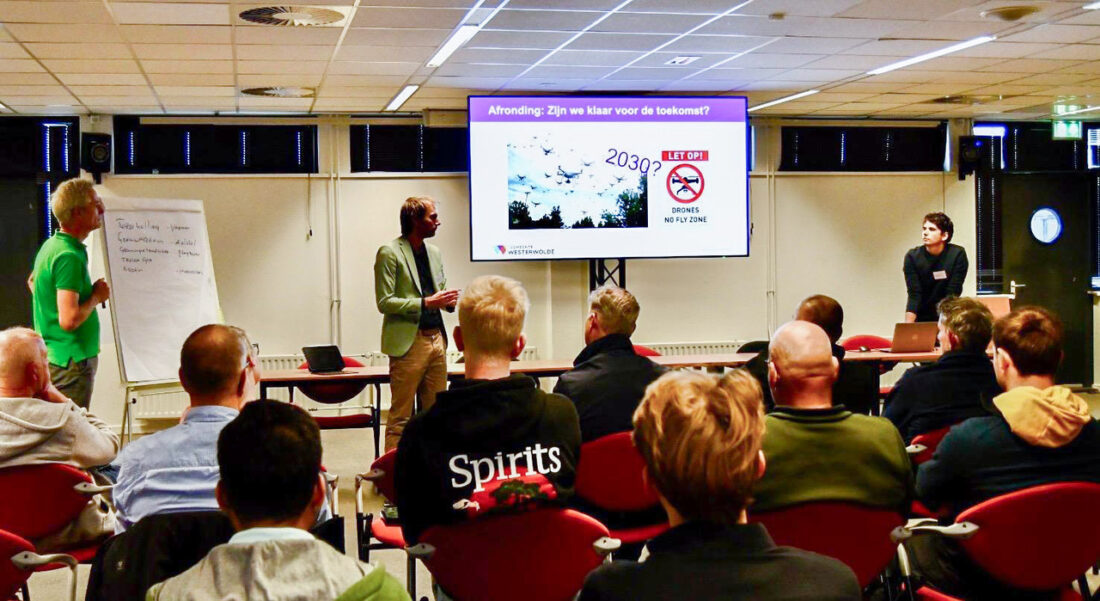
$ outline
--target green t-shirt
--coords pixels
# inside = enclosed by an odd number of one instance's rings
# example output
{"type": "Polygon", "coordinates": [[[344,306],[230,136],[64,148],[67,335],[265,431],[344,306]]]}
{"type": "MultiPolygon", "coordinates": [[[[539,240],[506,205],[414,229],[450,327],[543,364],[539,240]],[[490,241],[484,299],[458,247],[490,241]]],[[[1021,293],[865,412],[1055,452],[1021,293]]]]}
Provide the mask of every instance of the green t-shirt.
{"type": "Polygon", "coordinates": [[[67,233],[59,231],[42,245],[36,257],[34,268],[33,316],[35,330],[45,339],[49,363],[64,367],[72,360],[78,362],[88,358],[98,356],[100,349],[100,328],[97,312],[93,311],[89,317],[71,333],[60,327],[57,300],[57,290],[68,290],[76,292],[81,304],[90,297],[93,289],[88,268],[88,255],[85,245],[67,233]]]}

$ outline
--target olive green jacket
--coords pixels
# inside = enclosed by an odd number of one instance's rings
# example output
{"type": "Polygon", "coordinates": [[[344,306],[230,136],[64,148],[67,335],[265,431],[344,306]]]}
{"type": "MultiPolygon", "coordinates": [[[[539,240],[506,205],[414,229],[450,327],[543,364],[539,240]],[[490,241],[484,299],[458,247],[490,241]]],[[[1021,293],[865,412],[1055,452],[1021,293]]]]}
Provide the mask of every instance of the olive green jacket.
{"type": "MultiPolygon", "coordinates": [[[[405,355],[413,343],[418,327],[424,295],[420,289],[419,273],[410,243],[402,236],[378,248],[374,266],[376,302],[378,309],[384,316],[381,339],[381,351],[389,356],[398,357],[405,355]]],[[[445,290],[446,280],[443,268],[441,251],[435,246],[425,242],[432,273],[431,275],[436,291],[445,290]]]]}

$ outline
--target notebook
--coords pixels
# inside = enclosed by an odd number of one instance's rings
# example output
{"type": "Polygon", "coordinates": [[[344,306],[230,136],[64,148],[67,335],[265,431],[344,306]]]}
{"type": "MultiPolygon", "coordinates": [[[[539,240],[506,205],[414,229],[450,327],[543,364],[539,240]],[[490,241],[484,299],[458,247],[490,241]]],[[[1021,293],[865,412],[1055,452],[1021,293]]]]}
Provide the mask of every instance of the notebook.
{"type": "Polygon", "coordinates": [[[930,352],[935,349],[938,331],[938,322],[917,322],[915,323],[896,323],[891,348],[887,352],[898,353],[930,352]]]}
{"type": "Polygon", "coordinates": [[[339,373],[344,370],[345,364],[341,353],[337,345],[315,345],[313,346],[306,346],[302,348],[307,364],[308,369],[312,373],[324,374],[333,373],[339,373]]]}

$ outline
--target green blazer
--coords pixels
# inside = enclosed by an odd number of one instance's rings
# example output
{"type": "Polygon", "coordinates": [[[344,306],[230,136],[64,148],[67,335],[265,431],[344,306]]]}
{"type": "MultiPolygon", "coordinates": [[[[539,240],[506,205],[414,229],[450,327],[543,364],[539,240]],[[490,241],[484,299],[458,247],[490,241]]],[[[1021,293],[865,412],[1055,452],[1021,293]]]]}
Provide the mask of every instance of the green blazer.
{"type": "MultiPolygon", "coordinates": [[[[418,327],[424,295],[420,289],[419,274],[411,246],[405,238],[399,237],[378,249],[374,266],[376,302],[378,309],[384,316],[381,339],[381,351],[389,356],[398,357],[405,355],[413,343],[418,327]]],[[[436,246],[425,242],[431,271],[432,280],[437,291],[445,289],[446,279],[443,269],[441,252],[436,246]]]]}

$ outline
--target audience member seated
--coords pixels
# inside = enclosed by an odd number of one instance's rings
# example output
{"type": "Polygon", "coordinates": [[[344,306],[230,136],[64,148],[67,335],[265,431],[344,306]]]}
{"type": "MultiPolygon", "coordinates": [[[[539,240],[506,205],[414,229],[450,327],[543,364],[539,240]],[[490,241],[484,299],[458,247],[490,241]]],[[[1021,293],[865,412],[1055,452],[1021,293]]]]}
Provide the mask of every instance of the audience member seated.
{"type": "Polygon", "coordinates": [[[939,303],[938,337],[943,354],[936,362],[909,369],[896,384],[886,401],[884,416],[895,424],[907,443],[918,435],[952,425],[971,417],[988,415],[987,405],[1001,390],[994,373],[992,363],[986,352],[992,336],[993,320],[990,310],[982,303],[972,298],[948,297],[939,303]]]}
{"type": "Polygon", "coordinates": [[[746,510],[754,483],[765,470],[765,456],[760,450],[764,429],[761,388],[751,375],[739,369],[722,378],[692,372],[669,372],[650,386],[634,417],[634,441],[645,462],[647,476],[654,483],[672,528],[649,542],[649,558],[643,563],[617,561],[591,572],[580,594],[579,601],[692,599],[702,601],[723,599],[792,600],[858,600],[861,594],[855,576],[848,567],[833,559],[792,548],[776,546],[761,524],[747,524],[746,510]]]}
{"type": "Polygon", "coordinates": [[[770,467],[755,489],[753,511],[765,511],[811,501],[846,501],[875,507],[896,508],[904,515],[911,498],[913,477],[904,442],[892,424],[884,418],[854,414],[842,404],[834,404],[833,387],[838,371],[838,361],[832,353],[829,338],[819,326],[805,321],[793,321],[779,327],[770,344],[769,382],[776,404],[775,410],[767,416],[763,448],[770,467]]]}
{"type": "MultiPolygon", "coordinates": [[[[994,354],[993,365],[997,380],[1006,392],[992,399],[997,415],[971,418],[953,427],[937,448],[932,459],[920,466],[917,478],[917,495],[929,508],[942,508],[953,514],[988,499],[1025,488],[1054,482],[1081,481],[1100,483],[1100,426],[1090,415],[1086,402],[1067,388],[1053,384],[1056,371],[1063,355],[1063,327],[1058,317],[1040,307],[1022,307],[996,321],[993,330],[994,354]]],[[[934,536],[918,536],[907,542],[914,571],[939,590],[949,594],[993,598],[1023,597],[1021,591],[1006,591],[969,561],[951,539],[934,536]]]]}
{"type": "Polygon", "coordinates": [[[319,427],[303,409],[283,402],[263,400],[250,403],[223,429],[217,440],[217,458],[220,474],[216,493],[217,501],[237,532],[227,543],[214,547],[200,562],[183,573],[150,588],[147,600],[186,601],[237,599],[262,599],[269,601],[310,599],[372,601],[405,600],[409,598],[398,581],[386,573],[383,567],[358,562],[308,533],[325,504],[325,483],[320,473],[322,453],[319,427]]]}
{"type": "MultiPolygon", "coordinates": [[[[844,312],[839,302],[828,296],[819,294],[808,297],[801,302],[795,312],[795,320],[806,321],[820,326],[829,336],[832,354],[840,361],[839,374],[833,390],[834,396],[845,399],[850,404],[849,408],[858,413],[867,413],[873,404],[878,400],[877,379],[872,372],[873,366],[843,363],[846,350],[837,343],[843,333],[844,312]]],[[[769,354],[766,349],[744,366],[759,382],[764,392],[764,403],[765,411],[770,412],[775,405],[768,383],[768,365],[769,354]]]]}
{"type": "Polygon", "coordinates": [[[465,353],[465,378],[453,382],[449,390],[439,393],[433,406],[410,420],[397,447],[395,475],[399,516],[406,541],[413,545],[430,525],[454,523],[464,517],[452,504],[482,492],[499,481],[514,479],[526,472],[538,472],[550,482],[557,497],[563,499],[572,493],[580,446],[580,431],[576,410],[566,397],[541,391],[531,377],[510,374],[510,361],[519,356],[526,342],[522,332],[529,300],[520,283],[497,275],[476,278],[464,289],[458,304],[458,325],[453,336],[457,348],[465,353]]]}
{"type": "Polygon", "coordinates": [[[635,330],[640,308],[636,298],[628,291],[608,284],[592,292],[589,297],[590,312],[585,321],[584,338],[586,346],[574,360],[574,369],[560,376],[553,392],[569,397],[576,407],[580,422],[582,442],[588,442],[607,435],[631,430],[634,411],[644,395],[646,387],[666,370],[649,359],[636,354],[630,337],[635,330]]]}
{"type": "MultiPolygon", "coordinates": [[[[114,498],[119,515],[117,531],[121,532],[147,515],[185,511],[216,510],[218,505],[214,493],[218,477],[216,447],[219,434],[226,425],[237,416],[244,403],[255,398],[260,377],[258,362],[246,333],[238,327],[210,323],[195,330],[185,341],[181,350],[179,375],[182,386],[189,396],[190,405],[179,425],[139,439],[127,445],[113,464],[119,469],[114,498]]],[[[321,519],[330,517],[326,507],[321,519]]]]}
{"type": "MultiPolygon", "coordinates": [[[[101,420],[92,415],[58,391],[51,381],[46,346],[41,336],[29,328],[13,327],[0,332],[0,468],[34,464],[59,463],[86,469],[105,465],[113,459],[118,451],[119,437],[101,420]]],[[[90,543],[111,534],[115,525],[115,515],[105,500],[97,494],[77,518],[65,528],[33,542],[40,552],[50,552],[90,543]]]]}

